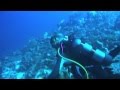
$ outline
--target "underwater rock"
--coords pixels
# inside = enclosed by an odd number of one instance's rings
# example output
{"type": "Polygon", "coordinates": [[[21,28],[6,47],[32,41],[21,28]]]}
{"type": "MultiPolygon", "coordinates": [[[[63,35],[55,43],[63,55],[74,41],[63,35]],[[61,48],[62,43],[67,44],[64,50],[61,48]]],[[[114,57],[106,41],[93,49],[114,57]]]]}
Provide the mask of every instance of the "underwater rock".
{"type": "Polygon", "coordinates": [[[65,25],[65,20],[64,19],[60,21],[58,25],[58,27],[61,27],[65,25]]]}
{"type": "Polygon", "coordinates": [[[113,74],[120,74],[120,61],[119,63],[115,63],[111,64],[111,66],[113,74]]]}
{"type": "Polygon", "coordinates": [[[49,53],[47,53],[47,57],[50,57],[52,55],[49,53]]]}
{"type": "Polygon", "coordinates": [[[48,36],[48,32],[45,32],[44,34],[44,38],[45,40],[48,36]]]}
{"type": "Polygon", "coordinates": [[[36,72],[35,79],[42,79],[47,77],[52,71],[51,69],[47,69],[43,68],[44,69],[40,69],[37,73],[36,72]]]}
{"type": "Polygon", "coordinates": [[[120,30],[120,14],[116,19],[114,26],[114,29],[119,30],[120,30]]]}
{"type": "Polygon", "coordinates": [[[13,56],[17,56],[22,54],[23,53],[19,50],[16,50],[18,51],[13,52],[13,56]]]}
{"type": "Polygon", "coordinates": [[[50,37],[51,36],[47,33],[49,32],[45,32],[43,38],[45,39],[49,39],[50,37]]]}
{"type": "Polygon", "coordinates": [[[17,72],[17,76],[16,79],[24,79],[24,77],[25,73],[23,72],[19,72],[18,74],[17,72]]]}
{"type": "Polygon", "coordinates": [[[13,80],[16,76],[15,75],[15,71],[14,71],[11,69],[7,67],[5,67],[2,74],[2,78],[6,79],[10,79],[13,78],[13,80]]]}
{"type": "Polygon", "coordinates": [[[35,79],[42,79],[44,77],[42,76],[41,75],[41,70],[39,70],[35,76],[35,79]]]}
{"type": "Polygon", "coordinates": [[[18,61],[16,62],[15,63],[15,68],[17,71],[20,67],[20,62],[22,61],[18,61]]]}

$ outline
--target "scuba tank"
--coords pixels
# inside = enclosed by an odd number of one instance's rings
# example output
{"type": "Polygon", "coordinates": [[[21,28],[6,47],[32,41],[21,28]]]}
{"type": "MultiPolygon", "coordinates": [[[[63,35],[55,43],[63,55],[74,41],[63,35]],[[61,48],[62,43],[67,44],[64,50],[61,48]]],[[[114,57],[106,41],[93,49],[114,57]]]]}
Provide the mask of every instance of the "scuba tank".
{"type": "Polygon", "coordinates": [[[113,57],[110,55],[104,52],[99,49],[93,49],[92,45],[91,45],[87,43],[82,43],[80,39],[76,39],[73,41],[73,45],[72,45],[74,49],[74,47],[78,47],[79,46],[81,48],[80,53],[84,54],[85,56],[89,56],[89,58],[90,58],[96,62],[102,65],[106,65],[104,66],[110,65],[113,61],[113,57]]]}

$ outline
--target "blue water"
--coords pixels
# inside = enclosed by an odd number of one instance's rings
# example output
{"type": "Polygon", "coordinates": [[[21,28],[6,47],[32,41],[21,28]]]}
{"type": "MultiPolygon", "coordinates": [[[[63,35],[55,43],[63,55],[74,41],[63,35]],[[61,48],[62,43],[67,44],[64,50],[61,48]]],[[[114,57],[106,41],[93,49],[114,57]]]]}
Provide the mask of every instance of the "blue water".
{"type": "Polygon", "coordinates": [[[56,11],[1,11],[0,14],[0,56],[8,55],[10,53],[16,50],[21,48],[27,43],[30,38],[34,37],[38,37],[43,36],[44,32],[49,31],[50,31],[54,30],[58,23],[63,19],[67,19],[69,15],[73,14],[72,13],[71,11],[67,12],[59,11],[60,12],[56,11]]]}

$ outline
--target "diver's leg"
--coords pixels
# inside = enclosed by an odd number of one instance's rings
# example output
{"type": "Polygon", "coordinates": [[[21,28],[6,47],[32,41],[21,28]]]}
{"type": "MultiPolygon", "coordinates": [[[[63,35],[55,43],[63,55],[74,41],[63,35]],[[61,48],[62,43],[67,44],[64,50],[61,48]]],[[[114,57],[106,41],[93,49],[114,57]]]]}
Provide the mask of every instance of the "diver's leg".
{"type": "Polygon", "coordinates": [[[120,53],[120,45],[118,46],[112,50],[111,50],[109,54],[114,58],[114,57],[120,53]]]}
{"type": "Polygon", "coordinates": [[[120,79],[120,74],[115,74],[113,73],[111,68],[105,68],[105,70],[108,74],[107,75],[107,79],[120,79]]]}
{"type": "Polygon", "coordinates": [[[74,78],[77,79],[83,79],[82,75],[80,71],[80,68],[77,66],[76,65],[72,65],[71,67],[71,71],[73,75],[74,78]]]}
{"type": "Polygon", "coordinates": [[[86,69],[92,74],[89,75],[91,75],[93,79],[107,79],[107,75],[108,75],[106,71],[100,66],[94,66],[86,69]]]}

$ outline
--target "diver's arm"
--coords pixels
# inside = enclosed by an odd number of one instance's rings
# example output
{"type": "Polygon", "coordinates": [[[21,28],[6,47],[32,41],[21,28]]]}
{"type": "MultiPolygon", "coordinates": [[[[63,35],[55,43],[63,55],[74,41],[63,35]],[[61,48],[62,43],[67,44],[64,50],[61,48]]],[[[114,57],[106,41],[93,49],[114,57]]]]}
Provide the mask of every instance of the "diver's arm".
{"type": "Polygon", "coordinates": [[[54,67],[52,72],[51,73],[47,78],[48,79],[55,79],[59,78],[59,71],[61,60],[61,58],[57,56],[57,61],[55,67],[54,67]]]}
{"type": "Polygon", "coordinates": [[[111,50],[109,54],[114,58],[115,57],[120,53],[120,45],[118,45],[118,46],[111,50]]]}

